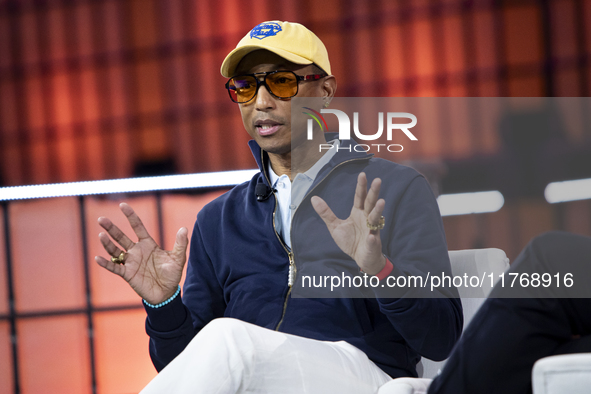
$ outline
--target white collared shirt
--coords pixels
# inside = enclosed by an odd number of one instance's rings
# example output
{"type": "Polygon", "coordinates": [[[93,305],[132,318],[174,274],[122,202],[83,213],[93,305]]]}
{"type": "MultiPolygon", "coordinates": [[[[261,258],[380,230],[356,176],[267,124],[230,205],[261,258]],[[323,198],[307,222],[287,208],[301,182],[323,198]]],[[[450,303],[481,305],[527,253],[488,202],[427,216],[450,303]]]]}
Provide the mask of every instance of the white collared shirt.
{"type": "Polygon", "coordinates": [[[292,183],[287,175],[284,174],[279,177],[273,170],[269,162],[268,168],[270,176],[270,181],[276,191],[276,195],[278,203],[278,211],[275,216],[275,226],[276,230],[288,247],[291,248],[290,229],[291,231],[291,220],[294,213],[317,176],[318,172],[329,162],[336,153],[339,146],[339,139],[328,142],[333,145],[333,148],[328,150],[313,166],[304,173],[298,173],[292,183]]]}

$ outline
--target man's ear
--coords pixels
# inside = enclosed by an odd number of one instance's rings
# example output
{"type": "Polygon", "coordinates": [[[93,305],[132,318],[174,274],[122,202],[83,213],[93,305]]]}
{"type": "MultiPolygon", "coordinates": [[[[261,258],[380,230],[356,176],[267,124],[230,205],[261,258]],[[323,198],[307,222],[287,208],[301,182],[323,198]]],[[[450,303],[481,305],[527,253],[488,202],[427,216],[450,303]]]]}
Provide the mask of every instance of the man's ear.
{"type": "Polygon", "coordinates": [[[330,76],[325,77],[322,84],[323,95],[321,95],[325,98],[326,102],[330,102],[334,96],[336,92],[337,86],[336,78],[332,75],[328,75],[330,76]]]}

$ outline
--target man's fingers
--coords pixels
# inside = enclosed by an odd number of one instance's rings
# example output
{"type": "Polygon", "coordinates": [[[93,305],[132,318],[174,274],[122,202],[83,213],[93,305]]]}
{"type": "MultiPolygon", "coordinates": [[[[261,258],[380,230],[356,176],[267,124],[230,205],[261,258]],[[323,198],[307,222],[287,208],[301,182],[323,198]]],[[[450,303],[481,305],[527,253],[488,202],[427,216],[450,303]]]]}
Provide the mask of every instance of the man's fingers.
{"type": "Polygon", "coordinates": [[[101,232],[100,234],[99,232],[99,238],[104,248],[107,252],[110,255],[114,257],[118,257],[123,251],[114,244],[106,233],[101,232]]]}
{"type": "Polygon", "coordinates": [[[115,225],[106,217],[99,217],[98,221],[99,225],[105,229],[114,240],[126,250],[129,250],[135,243],[130,239],[115,225]]]}
{"type": "Polygon", "coordinates": [[[124,266],[119,264],[117,264],[100,256],[95,256],[95,261],[102,267],[120,276],[123,276],[124,270],[124,266]]]}
{"type": "Polygon", "coordinates": [[[363,211],[364,207],[365,201],[367,194],[367,179],[365,173],[361,172],[358,177],[354,200],[354,208],[357,208],[363,211]]]}
{"type": "Polygon", "coordinates": [[[332,230],[336,225],[339,220],[330,208],[323,199],[317,196],[313,196],[311,199],[312,206],[317,213],[323,220],[327,226],[329,230],[332,230]]]}
{"type": "Polygon", "coordinates": [[[372,225],[378,225],[379,223],[385,207],[385,200],[383,199],[379,199],[374,205],[374,206],[373,210],[368,214],[367,221],[372,225]]]}
{"type": "Polygon", "coordinates": [[[148,238],[151,238],[139,217],[129,205],[125,203],[121,203],[120,208],[127,218],[132,228],[138,237],[139,241],[140,240],[148,238]]]}
{"type": "Polygon", "coordinates": [[[176,236],[175,243],[172,250],[175,256],[181,258],[186,258],[186,252],[188,244],[188,232],[187,228],[183,227],[177,232],[176,236]]]}
{"type": "Polygon", "coordinates": [[[381,186],[381,178],[375,178],[372,183],[366,197],[364,206],[360,209],[363,209],[366,215],[370,215],[370,213],[374,208],[379,197],[380,190],[381,186]]]}

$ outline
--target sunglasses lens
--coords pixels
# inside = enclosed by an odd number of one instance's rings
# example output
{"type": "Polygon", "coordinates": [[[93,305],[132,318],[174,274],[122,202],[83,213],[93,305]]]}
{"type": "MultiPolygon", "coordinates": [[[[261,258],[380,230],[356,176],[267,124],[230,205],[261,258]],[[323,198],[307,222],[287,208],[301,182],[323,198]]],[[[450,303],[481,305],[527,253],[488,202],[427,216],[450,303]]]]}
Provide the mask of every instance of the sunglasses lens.
{"type": "Polygon", "coordinates": [[[231,99],[235,102],[240,103],[246,102],[252,99],[256,93],[257,87],[257,82],[255,78],[251,76],[237,76],[229,80],[227,87],[230,94],[231,99]]]}
{"type": "Polygon", "coordinates": [[[276,72],[267,76],[266,81],[267,85],[274,95],[280,98],[289,98],[294,96],[297,94],[298,86],[298,82],[294,73],[290,72],[276,72]]]}
{"type": "MultiPolygon", "coordinates": [[[[266,75],[265,83],[272,94],[279,98],[290,98],[296,95],[298,91],[298,81],[296,75],[292,72],[275,72],[266,75]]],[[[226,85],[232,100],[237,103],[245,103],[253,99],[257,92],[257,79],[253,76],[245,75],[231,78],[226,85]]]]}

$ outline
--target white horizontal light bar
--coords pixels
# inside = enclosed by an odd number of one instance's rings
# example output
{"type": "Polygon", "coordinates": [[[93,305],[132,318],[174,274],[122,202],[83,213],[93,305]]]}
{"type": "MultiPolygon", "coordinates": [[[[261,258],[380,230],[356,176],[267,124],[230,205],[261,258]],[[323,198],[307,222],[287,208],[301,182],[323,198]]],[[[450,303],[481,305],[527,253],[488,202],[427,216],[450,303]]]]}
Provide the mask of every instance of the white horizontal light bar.
{"type": "Polygon", "coordinates": [[[572,181],[553,182],[547,185],[544,194],[548,203],[555,203],[580,200],[591,199],[591,177],[590,179],[570,180],[572,181]]]}
{"type": "MultiPolygon", "coordinates": [[[[165,176],[133,178],[80,182],[23,186],[0,188],[0,201],[87,195],[141,192],[185,189],[190,188],[204,188],[233,186],[249,180],[259,171],[252,168],[252,170],[244,170],[165,176]]],[[[490,212],[498,211],[505,203],[502,194],[496,190],[489,192],[482,192],[441,195],[438,199],[439,208],[443,216],[490,212]]]]}
{"type": "Polygon", "coordinates": [[[484,192],[461,193],[455,194],[448,194],[440,195],[437,199],[440,211],[442,216],[461,215],[479,213],[497,212],[504,204],[504,196],[498,191],[486,191],[484,192]]]}
{"type": "Polygon", "coordinates": [[[190,188],[216,187],[233,186],[249,180],[260,170],[244,170],[163,176],[91,181],[67,183],[9,187],[0,188],[0,201],[26,199],[72,196],[140,192],[183,189],[190,188]]]}

